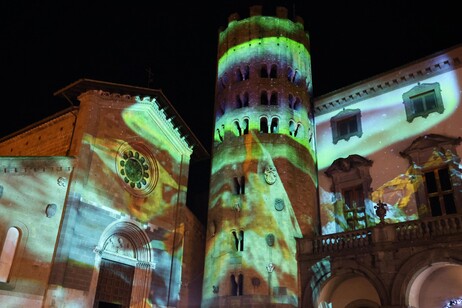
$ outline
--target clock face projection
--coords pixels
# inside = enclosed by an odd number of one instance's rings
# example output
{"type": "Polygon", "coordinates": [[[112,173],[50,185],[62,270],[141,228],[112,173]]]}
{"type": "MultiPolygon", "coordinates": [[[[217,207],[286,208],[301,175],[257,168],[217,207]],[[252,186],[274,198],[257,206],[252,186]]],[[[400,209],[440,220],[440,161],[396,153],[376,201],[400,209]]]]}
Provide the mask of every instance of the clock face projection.
{"type": "Polygon", "coordinates": [[[116,158],[116,169],[120,179],[122,180],[126,189],[132,194],[139,196],[144,196],[150,193],[156,186],[158,178],[158,168],[156,160],[150,152],[141,144],[132,144],[124,143],[119,149],[116,158]]]}

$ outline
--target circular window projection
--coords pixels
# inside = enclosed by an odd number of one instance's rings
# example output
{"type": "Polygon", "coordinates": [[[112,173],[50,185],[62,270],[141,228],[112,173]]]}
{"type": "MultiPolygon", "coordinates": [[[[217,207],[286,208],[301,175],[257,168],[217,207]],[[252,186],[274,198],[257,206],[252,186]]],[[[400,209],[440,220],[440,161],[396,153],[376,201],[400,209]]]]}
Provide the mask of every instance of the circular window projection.
{"type": "Polygon", "coordinates": [[[158,178],[158,167],[157,162],[151,153],[146,148],[146,147],[140,144],[132,144],[124,143],[119,149],[116,158],[116,169],[120,179],[122,180],[126,189],[132,194],[138,196],[144,196],[150,193],[154,189],[157,184],[158,178]]]}

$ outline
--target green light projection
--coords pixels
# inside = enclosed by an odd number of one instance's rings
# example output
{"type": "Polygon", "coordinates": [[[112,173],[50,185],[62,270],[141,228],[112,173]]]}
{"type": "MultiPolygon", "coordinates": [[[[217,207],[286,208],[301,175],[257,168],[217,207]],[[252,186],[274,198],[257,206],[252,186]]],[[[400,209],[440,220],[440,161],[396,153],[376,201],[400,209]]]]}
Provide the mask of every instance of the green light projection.
{"type": "MultiPolygon", "coordinates": [[[[222,220],[218,228],[218,233],[210,240],[206,254],[206,261],[213,261],[213,267],[207,267],[205,271],[205,296],[209,298],[214,285],[221,285],[220,294],[228,294],[230,286],[226,287],[231,271],[229,267],[237,257],[243,262],[238,267],[244,269],[259,281],[259,292],[270,287],[287,287],[287,298],[293,298],[290,300],[297,303],[297,264],[295,258],[296,245],[295,238],[302,236],[298,221],[301,217],[296,217],[289,197],[283,183],[279,178],[272,184],[266,183],[264,171],[267,166],[276,166],[275,161],[279,159],[275,153],[285,153],[288,149],[288,145],[283,144],[271,146],[269,151],[268,145],[260,142],[257,135],[252,135],[253,141],[244,147],[234,148],[228,148],[214,155],[212,166],[212,188],[210,198],[210,210],[213,216],[214,209],[222,211],[224,216],[230,218],[222,220]],[[239,196],[226,189],[229,179],[220,175],[232,166],[241,165],[246,171],[246,186],[250,190],[243,195],[239,196]],[[241,229],[245,231],[244,251],[237,251],[234,247],[231,233],[232,229],[241,229]],[[266,238],[271,233],[275,239],[274,247],[268,245],[266,238]],[[271,263],[274,267],[274,271],[270,274],[267,267],[271,263]],[[236,202],[240,202],[240,206],[236,207],[236,202]]],[[[249,294],[250,287],[247,282],[245,294],[249,294]]],[[[251,277],[245,277],[249,281],[251,277]]]]}
{"type": "Polygon", "coordinates": [[[263,54],[265,58],[276,58],[280,65],[285,65],[296,68],[300,71],[301,75],[307,77],[307,82],[311,83],[311,59],[309,53],[303,44],[294,41],[289,38],[280,36],[282,37],[269,37],[254,39],[236,46],[226,52],[218,61],[218,79],[222,77],[226,72],[232,71],[232,68],[241,63],[246,63],[254,61],[257,58],[261,58],[263,54]]]}
{"type": "MultiPolygon", "coordinates": [[[[215,118],[214,153],[212,158],[209,203],[209,230],[213,230],[212,236],[207,239],[203,294],[203,305],[213,307],[217,304],[216,300],[231,295],[250,295],[254,303],[284,303],[294,306],[298,306],[299,288],[295,238],[301,238],[305,233],[309,233],[314,224],[312,206],[301,201],[302,196],[315,199],[317,181],[314,130],[314,121],[309,115],[309,90],[311,86],[311,63],[308,38],[301,24],[282,18],[254,16],[243,20],[230,22],[227,29],[220,33],[220,47],[229,48],[218,59],[217,79],[223,86],[223,111],[215,118]],[[234,70],[242,65],[249,65],[254,73],[262,63],[275,65],[287,74],[296,71],[300,79],[296,81],[278,72],[278,77],[271,80],[272,86],[265,91],[278,91],[290,99],[288,92],[301,100],[301,107],[297,109],[282,97],[278,106],[263,105],[251,99],[249,106],[235,109],[225,97],[243,87],[237,84],[235,89],[233,78],[234,70]],[[233,294],[235,282],[230,280],[243,274],[243,294],[233,294]],[[240,175],[245,179],[245,193],[236,191],[232,179],[240,185],[240,175]],[[235,235],[242,231],[243,250],[237,249],[241,241],[235,235]],[[266,118],[270,132],[262,128],[262,118],[266,118]],[[298,193],[302,186],[309,187],[303,195],[298,193]]],[[[241,82],[248,84],[250,97],[261,96],[253,78],[261,78],[252,72],[249,79],[241,82]]],[[[221,94],[217,92],[218,101],[221,94]]]]}

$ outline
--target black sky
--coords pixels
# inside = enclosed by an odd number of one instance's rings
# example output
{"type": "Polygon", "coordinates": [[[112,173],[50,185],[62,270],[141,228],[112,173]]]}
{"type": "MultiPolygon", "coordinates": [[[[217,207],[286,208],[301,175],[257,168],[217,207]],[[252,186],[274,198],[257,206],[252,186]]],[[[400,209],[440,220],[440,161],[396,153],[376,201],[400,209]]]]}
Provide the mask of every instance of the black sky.
{"type": "MultiPolygon", "coordinates": [[[[86,78],[129,85],[161,89],[205,147],[210,150],[212,134],[212,123],[218,28],[227,25],[228,15],[238,10],[243,15],[248,14],[248,6],[255,2],[272,8],[276,1],[241,1],[219,0],[181,3],[177,1],[54,1],[1,1],[1,67],[2,117],[0,123],[0,138],[69,106],[67,101],[53,96],[53,93],[81,78],[86,78]],[[153,71],[150,83],[147,70],[153,71]]],[[[287,6],[290,12],[303,17],[311,42],[313,86],[315,97],[456,45],[462,43],[462,17],[458,1],[440,1],[427,4],[421,1],[299,1],[278,1],[287,6]]]]}

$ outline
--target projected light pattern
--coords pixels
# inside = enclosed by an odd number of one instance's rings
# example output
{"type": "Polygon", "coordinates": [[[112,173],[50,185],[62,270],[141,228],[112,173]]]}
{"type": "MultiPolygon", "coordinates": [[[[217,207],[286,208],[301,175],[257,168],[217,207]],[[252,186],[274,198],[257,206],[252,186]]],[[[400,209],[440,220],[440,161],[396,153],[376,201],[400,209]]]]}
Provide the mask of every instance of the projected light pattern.
{"type": "MultiPolygon", "coordinates": [[[[116,301],[117,295],[110,295],[117,283],[96,288],[107,281],[118,281],[134,289],[123,292],[125,297],[120,300],[131,305],[176,306],[179,299],[183,269],[184,221],[180,214],[186,202],[187,181],[191,148],[159,107],[155,99],[134,97],[124,97],[99,91],[88,91],[81,96],[81,113],[90,105],[101,115],[96,127],[91,126],[82,131],[78,166],[70,186],[69,197],[62,236],[70,248],[66,255],[58,254],[55,261],[58,268],[64,266],[69,273],[79,273],[79,280],[88,288],[95,288],[96,295],[81,299],[81,307],[88,307],[93,302],[116,301]],[[97,283],[91,280],[94,270],[103,278],[97,283]],[[113,272],[113,261],[120,265],[114,267],[122,270],[113,272]],[[116,108],[107,107],[108,101],[115,104],[116,108]]],[[[51,284],[61,284],[59,276],[51,275],[51,284]]],[[[65,301],[69,302],[80,295],[69,292],[65,301]]],[[[63,298],[59,288],[49,294],[63,298]]]]}
{"type": "Polygon", "coordinates": [[[429,79],[425,83],[439,82],[441,88],[441,92],[445,109],[443,114],[433,113],[426,118],[418,117],[411,123],[407,122],[403,103],[402,94],[410,90],[414,85],[407,86],[358,103],[347,107],[351,109],[360,108],[362,116],[361,118],[364,135],[360,138],[354,137],[348,141],[340,140],[337,144],[333,144],[330,123],[330,118],[340,111],[323,114],[316,117],[318,160],[320,170],[329,166],[336,158],[345,157],[352,153],[359,154],[365,157],[374,153],[380,152],[398,142],[419,135],[455,115],[460,99],[458,80],[452,71],[429,79]]]}
{"type": "Polygon", "coordinates": [[[309,91],[311,83],[310,55],[307,49],[308,40],[302,25],[281,18],[253,16],[240,21],[232,21],[226,30],[220,33],[219,56],[217,74],[215,134],[211,173],[205,267],[203,290],[203,307],[215,307],[224,301],[242,305],[259,303],[267,305],[275,303],[297,306],[299,297],[298,267],[296,257],[296,239],[312,233],[315,228],[316,211],[315,206],[317,180],[314,141],[314,122],[310,112],[309,91]],[[248,96],[248,106],[235,106],[235,98],[240,97],[244,88],[248,96]],[[249,72],[247,77],[234,79],[236,68],[238,72],[247,65],[249,72]],[[267,104],[259,100],[268,93],[277,98],[267,104]],[[274,70],[271,80],[265,76],[267,66],[274,70]],[[300,104],[296,106],[289,94],[300,99],[300,104]],[[234,46],[228,44],[232,41],[234,46]]]}
{"type": "MultiPolygon", "coordinates": [[[[336,159],[345,158],[353,154],[357,154],[377,162],[372,165],[371,170],[373,185],[370,195],[364,197],[365,216],[355,228],[361,228],[375,226],[379,221],[375,208],[378,202],[385,202],[387,211],[385,218],[385,223],[395,223],[418,219],[419,215],[424,215],[427,210],[424,205],[426,201],[417,202],[416,197],[419,190],[425,190],[421,169],[431,169],[443,165],[458,166],[458,157],[453,153],[449,159],[445,153],[434,153],[433,158],[420,166],[410,165],[408,161],[401,157],[398,152],[410,143],[414,138],[425,133],[432,132],[442,134],[447,136],[460,135],[461,131],[460,125],[458,120],[462,115],[459,110],[460,90],[459,79],[455,72],[447,72],[428,79],[418,84],[438,84],[441,89],[441,95],[444,108],[443,113],[433,112],[425,117],[415,117],[411,123],[406,120],[406,112],[403,106],[403,94],[414,88],[415,84],[403,87],[351,105],[346,109],[359,109],[361,113],[362,137],[352,136],[348,141],[340,139],[337,144],[333,143],[330,119],[341,111],[339,110],[316,116],[317,144],[320,184],[319,193],[321,216],[322,234],[329,234],[352,230],[352,226],[348,224],[348,215],[345,211],[345,196],[340,192],[331,191],[332,180],[327,178],[322,170],[330,166],[336,159]]],[[[459,173],[460,167],[451,167],[452,177],[461,178],[454,173],[459,173]]]]}
{"type": "MultiPolygon", "coordinates": [[[[46,244],[55,242],[58,233],[63,206],[73,165],[73,159],[65,157],[44,158],[40,157],[0,157],[0,250],[4,249],[9,245],[4,245],[10,230],[17,231],[14,246],[13,259],[6,276],[6,281],[0,282],[0,306],[9,307],[15,307],[42,306],[39,296],[17,296],[21,293],[43,294],[47,287],[46,283],[50,272],[49,267],[53,259],[54,246],[46,244]],[[55,214],[47,216],[46,209],[48,204],[54,204],[55,214]],[[30,226],[38,226],[40,233],[40,240],[36,240],[36,231],[30,226]]],[[[4,274],[7,259],[3,259],[12,251],[0,251],[0,272],[4,274]]]]}
{"type": "MultiPolygon", "coordinates": [[[[418,219],[419,205],[416,200],[416,194],[419,189],[424,189],[423,174],[412,166],[404,173],[397,176],[371,192],[372,199],[365,199],[366,214],[365,223],[357,227],[362,228],[374,226],[379,223],[379,219],[375,211],[375,207],[379,202],[386,203],[386,210],[385,223],[396,223],[418,219]]],[[[346,220],[346,213],[343,212],[344,206],[343,207],[344,198],[343,196],[328,192],[320,187],[320,200],[323,226],[322,233],[329,234],[352,230],[346,220]]],[[[451,153],[442,153],[434,150],[434,155],[422,166],[418,169],[425,169],[429,170],[448,163],[458,167],[451,169],[451,176],[462,180],[461,167],[459,164],[459,158],[451,153]]],[[[419,213],[424,214],[426,210],[422,208],[419,213]]]]}

